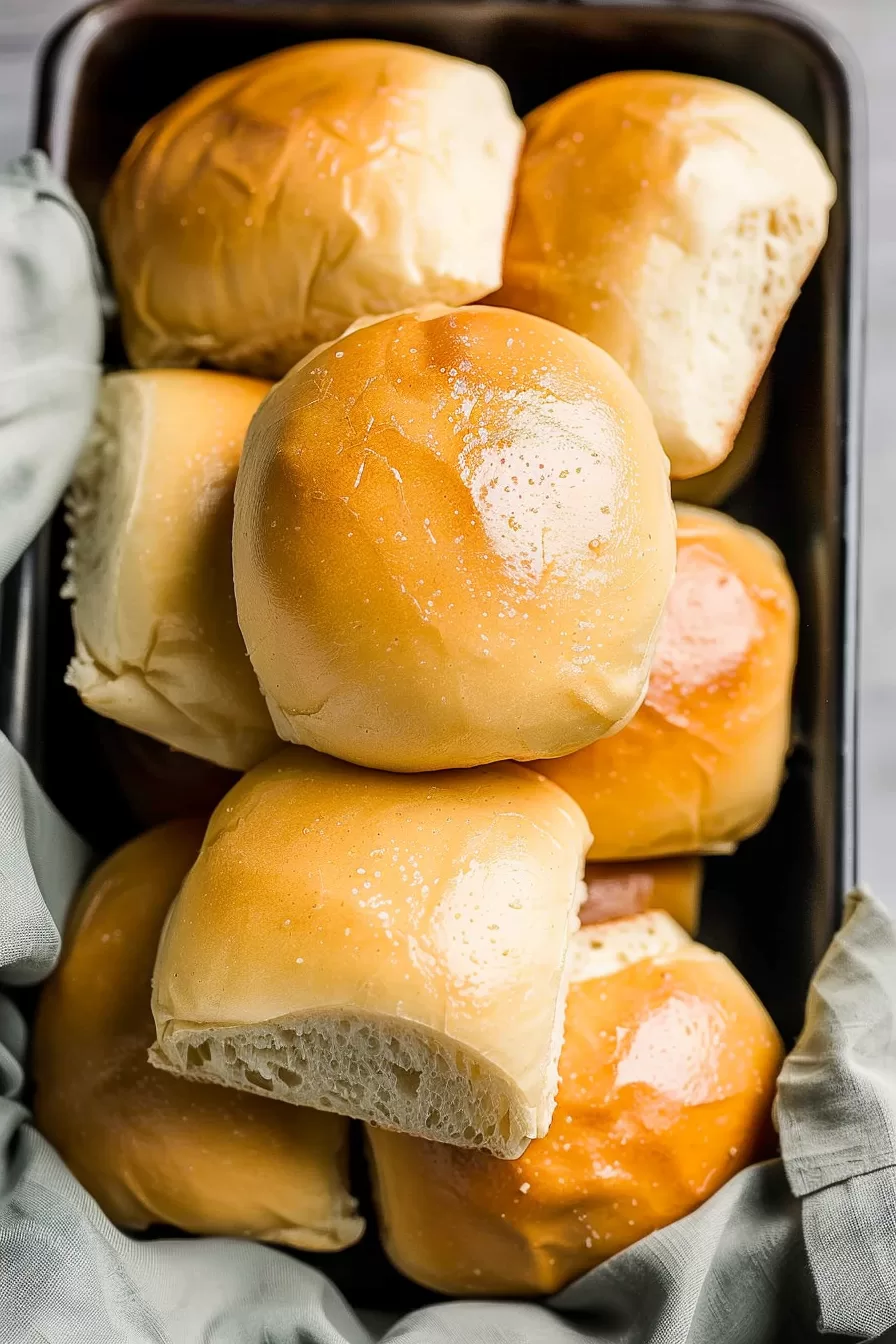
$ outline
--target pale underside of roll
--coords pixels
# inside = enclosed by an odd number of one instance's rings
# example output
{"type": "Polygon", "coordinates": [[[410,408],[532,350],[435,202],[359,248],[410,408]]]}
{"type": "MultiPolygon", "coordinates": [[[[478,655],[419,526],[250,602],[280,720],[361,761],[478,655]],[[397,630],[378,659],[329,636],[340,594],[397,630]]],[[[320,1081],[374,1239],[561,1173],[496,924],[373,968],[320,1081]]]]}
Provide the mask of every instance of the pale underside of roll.
{"type": "Polygon", "coordinates": [[[247,426],[270,385],[257,380],[204,371],[164,370],[109,374],[103,381],[94,426],[69,494],[68,517],[71,528],[65,594],[71,599],[76,648],[66,678],[91,709],[179,750],[235,770],[247,769],[275,749],[278,741],[238,628],[232,578],[231,541],[234,484],[247,426]]]}

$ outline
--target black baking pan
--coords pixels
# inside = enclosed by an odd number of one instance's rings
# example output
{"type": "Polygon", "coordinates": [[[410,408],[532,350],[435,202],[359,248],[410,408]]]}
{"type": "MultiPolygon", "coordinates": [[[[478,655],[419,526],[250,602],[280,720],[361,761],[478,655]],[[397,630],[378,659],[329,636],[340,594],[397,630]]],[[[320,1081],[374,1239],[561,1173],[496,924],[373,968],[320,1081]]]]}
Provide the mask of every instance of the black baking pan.
{"type": "MultiPolygon", "coordinates": [[[[101,197],[118,160],[143,122],[202,78],[285,45],[331,37],[366,36],[413,42],[491,65],[505,80],[521,115],[579,80],[622,68],[662,68],[728,79],[763,95],[803,122],[823,151],[839,185],[828,244],[783,332],[774,360],[770,422],[759,467],[725,507],[773,536],[784,552],[801,600],[800,650],[795,695],[795,746],[778,809],[767,829],[733,855],[708,862],[702,937],[731,956],[765,1000],[788,1041],[800,1027],[808,978],[838,921],[844,895],[855,882],[855,728],[859,474],[865,281],[866,161],[862,94],[848,55],[831,35],[792,11],[772,4],[552,3],[548,0],[458,0],[454,3],[223,3],[219,0],[109,0],[72,17],[51,39],[42,59],[35,138],[67,180],[95,225],[101,197]]],[[[126,837],[137,825],[101,746],[104,728],[61,682],[72,641],[68,614],[59,596],[63,527],[58,517],[37,540],[3,589],[0,613],[0,725],[28,759],[62,812],[102,851],[126,837]]],[[[400,1308],[422,1299],[363,1248],[320,1261],[358,1305],[400,1308]]],[[[114,322],[108,333],[107,359],[122,360],[114,322]]]]}

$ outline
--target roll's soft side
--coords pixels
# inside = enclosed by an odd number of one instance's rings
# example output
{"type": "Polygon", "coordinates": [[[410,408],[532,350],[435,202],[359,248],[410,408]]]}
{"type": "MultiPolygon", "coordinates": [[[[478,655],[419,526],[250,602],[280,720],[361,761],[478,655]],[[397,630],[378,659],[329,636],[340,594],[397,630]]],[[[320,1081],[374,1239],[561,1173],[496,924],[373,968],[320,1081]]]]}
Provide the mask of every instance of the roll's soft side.
{"type": "Polygon", "coordinates": [[[612,73],[574,87],[528,115],[515,210],[506,251],[503,286],[493,301],[545,316],[589,337],[617,359],[646,398],[676,478],[708,472],[728,454],[785,320],[825,240],[836,186],[823,158],[802,126],[781,110],[748,90],[711,79],[657,71],[612,73]]]}
{"type": "Polygon", "coordinates": [[[288,748],[245,776],[215,810],[199,857],[181,889],[161,939],[154,977],[155,1064],[191,1076],[510,1156],[547,1129],[554,1103],[568,969],[568,941],[584,891],[581,880],[589,833],[577,805],[542,776],[513,763],[436,774],[396,775],[362,769],[304,749],[288,748]]]}
{"type": "Polygon", "coordinates": [[[233,586],[231,544],[234,484],[246,429],[270,384],[224,374],[187,370],[115,373],[104,378],[93,432],[81,460],[67,503],[71,533],[65,594],[71,598],[76,650],[65,677],[91,709],[168,745],[230,769],[245,770],[276,748],[277,740],[238,627],[233,586]]]}

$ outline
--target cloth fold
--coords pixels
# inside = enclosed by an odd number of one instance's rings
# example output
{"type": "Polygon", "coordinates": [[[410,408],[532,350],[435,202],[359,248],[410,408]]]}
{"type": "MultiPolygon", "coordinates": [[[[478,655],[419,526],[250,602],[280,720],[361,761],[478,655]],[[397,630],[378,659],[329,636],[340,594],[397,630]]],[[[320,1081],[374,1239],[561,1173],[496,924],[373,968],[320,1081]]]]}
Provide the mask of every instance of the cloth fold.
{"type": "Polygon", "coordinates": [[[776,1106],[782,1153],[789,1186],[802,1200],[802,1231],[820,1304],[821,1328],[871,1338],[883,1322],[896,1324],[896,941],[890,916],[877,902],[858,892],[848,897],[843,923],[810,987],[804,1028],[780,1075],[776,1106]]]}
{"type": "Polygon", "coordinates": [[[87,221],[68,189],[53,172],[44,155],[34,152],[13,163],[0,177],[0,581],[51,514],[69,478],[91,418],[96,395],[102,339],[101,270],[95,244],[87,221]]]}
{"type": "MultiPolygon", "coordinates": [[[[26,1054],[25,1020],[9,1000],[0,997],[0,1341],[10,1344],[310,1344],[549,1344],[800,1344],[824,1330],[828,1339],[875,1338],[896,1324],[896,930],[874,898],[858,891],[849,898],[844,923],[812,981],[803,1033],[784,1066],[776,1106],[783,1158],[744,1170],[696,1212],[615,1256],[547,1303],[444,1302],[394,1320],[384,1313],[355,1312],[323,1275],[284,1251],[233,1240],[133,1239],[115,1229],[35,1129],[19,1100],[26,1054]]],[[[42,156],[34,154],[0,175],[0,573],[5,576],[58,503],[89,424],[96,393],[101,332],[101,293],[94,245],[81,212],[42,156]]],[[[29,769],[5,739],[0,739],[0,978],[8,985],[33,984],[53,968],[65,910],[89,860],[86,848],[41,791],[29,769]]]]}

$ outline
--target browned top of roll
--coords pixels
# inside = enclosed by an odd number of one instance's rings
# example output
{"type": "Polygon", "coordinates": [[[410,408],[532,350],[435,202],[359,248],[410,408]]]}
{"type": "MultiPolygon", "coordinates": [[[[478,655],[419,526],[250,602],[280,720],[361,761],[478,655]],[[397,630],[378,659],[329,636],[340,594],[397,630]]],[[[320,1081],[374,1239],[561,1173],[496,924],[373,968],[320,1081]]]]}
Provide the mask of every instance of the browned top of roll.
{"type": "Polygon", "coordinates": [[[368,766],[405,772],[563,754],[600,736],[630,716],[641,697],[674,564],[674,524],[666,461],[644,402],[614,361],[585,339],[539,318],[485,306],[456,309],[427,308],[366,324],[312,355],[275,387],[250,426],[236,487],[233,560],[240,626],[280,736],[368,766]]]}
{"type": "Polygon", "coordinates": [[[588,818],[594,837],[588,857],[602,861],[729,850],[765,823],[776,801],[790,744],[790,706],[797,637],[797,601],[780,552],[764,535],[712,510],[678,504],[678,567],[663,619],[645,701],[630,723],[620,732],[563,759],[542,761],[539,767],[577,800],[588,818]]]}
{"type": "Polygon", "coordinates": [[[211,77],[152,119],[138,134],[116,172],[103,206],[103,230],[121,306],[123,330],[131,362],[138,366],[211,364],[236,371],[279,377],[320,341],[336,338],[354,319],[434,300],[455,305],[476,300],[499,285],[503,245],[522,130],[501,78],[483,66],[412,46],[371,40],[341,40],[298,45],[211,77]]]}

